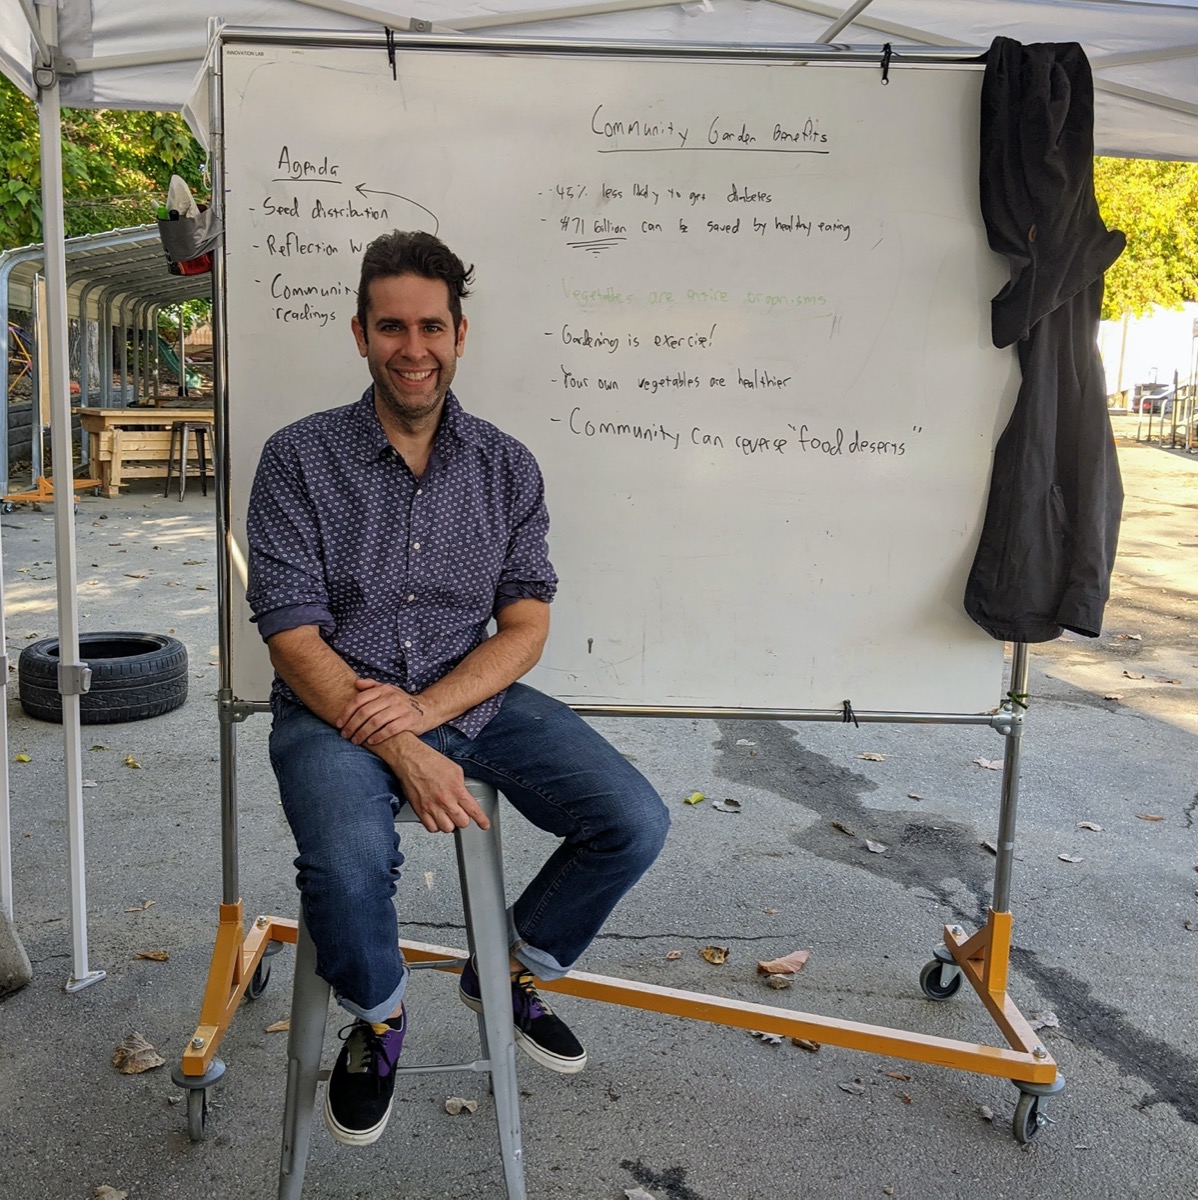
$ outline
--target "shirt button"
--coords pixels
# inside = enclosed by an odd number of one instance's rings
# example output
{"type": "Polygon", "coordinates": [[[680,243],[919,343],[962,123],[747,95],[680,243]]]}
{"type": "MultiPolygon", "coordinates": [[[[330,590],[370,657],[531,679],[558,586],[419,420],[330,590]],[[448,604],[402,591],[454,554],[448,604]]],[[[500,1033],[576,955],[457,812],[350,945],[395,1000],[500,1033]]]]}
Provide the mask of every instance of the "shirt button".
{"type": "Polygon", "coordinates": [[[414,542],[412,547],[416,550],[420,550],[420,543],[418,542],[414,542]]]}
{"type": "Polygon", "coordinates": [[[414,594],[409,594],[406,598],[409,603],[414,601],[415,597],[414,594]]]}
{"type": "Polygon", "coordinates": [[[418,488],[416,491],[415,495],[418,496],[422,495],[423,488],[418,488]]]}
{"type": "Polygon", "coordinates": [[[405,640],[404,644],[405,648],[411,648],[412,644],[411,640],[405,640]]]}

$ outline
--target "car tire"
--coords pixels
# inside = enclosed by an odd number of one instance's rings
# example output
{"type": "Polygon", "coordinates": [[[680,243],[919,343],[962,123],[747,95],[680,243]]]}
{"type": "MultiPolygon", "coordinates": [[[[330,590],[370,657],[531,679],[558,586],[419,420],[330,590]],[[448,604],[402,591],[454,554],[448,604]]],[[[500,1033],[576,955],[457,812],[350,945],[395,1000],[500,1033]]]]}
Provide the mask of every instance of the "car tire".
{"type": "MultiPolygon", "coordinates": [[[[102,724],[128,722],[163,715],[181,706],[186,701],[188,688],[188,660],[185,646],[174,637],[148,633],[120,631],[80,634],[80,660],[91,668],[91,688],[80,696],[81,724],[102,724]]],[[[62,723],[62,703],[58,688],[59,638],[45,638],[22,649],[18,667],[20,704],[28,715],[37,719],[62,723]]]]}

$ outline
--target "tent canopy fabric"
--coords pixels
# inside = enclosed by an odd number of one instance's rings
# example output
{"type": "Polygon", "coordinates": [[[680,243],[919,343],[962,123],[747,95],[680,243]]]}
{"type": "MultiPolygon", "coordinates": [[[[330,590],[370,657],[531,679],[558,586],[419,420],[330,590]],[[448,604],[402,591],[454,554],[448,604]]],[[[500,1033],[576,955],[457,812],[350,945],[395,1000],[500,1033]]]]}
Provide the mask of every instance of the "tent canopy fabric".
{"type": "MultiPolygon", "coordinates": [[[[856,0],[851,21],[842,25],[843,6],[811,0],[692,0],[664,5],[660,0],[600,0],[563,7],[559,0],[364,0],[178,0],[149,8],[140,0],[58,0],[60,53],[73,62],[76,74],[62,81],[62,103],[79,107],[182,109],[204,60],[213,18],[237,25],[305,29],[360,30],[387,25],[401,31],[422,20],[441,30],[537,37],[804,45],[823,40],[863,47],[891,43],[896,51],[931,46],[984,50],[997,33],[1024,42],[1077,41],[1086,49],[1096,79],[1096,152],[1127,157],[1198,160],[1198,0],[1155,3],[1144,0],[973,0],[856,0]]],[[[34,0],[0,0],[0,69],[32,97],[37,50],[26,15],[34,0]]]]}

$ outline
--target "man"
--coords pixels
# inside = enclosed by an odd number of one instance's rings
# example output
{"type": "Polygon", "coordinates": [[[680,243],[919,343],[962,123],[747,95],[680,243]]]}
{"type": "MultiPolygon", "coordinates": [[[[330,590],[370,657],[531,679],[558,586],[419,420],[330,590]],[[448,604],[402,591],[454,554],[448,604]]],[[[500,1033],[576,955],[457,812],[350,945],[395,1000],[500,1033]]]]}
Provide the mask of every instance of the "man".
{"type": "MultiPolygon", "coordinates": [[[[517,1043],[541,1064],[564,1074],[583,1069],[586,1051],[536,991],[534,978],[557,979],[572,966],[615,906],[657,856],[669,825],[664,804],[639,772],[566,706],[518,682],[543,652],[557,579],[547,556],[547,519],[540,470],[525,446],[462,410],[450,388],[468,333],[461,306],[474,272],[431,234],[395,232],[373,241],[365,252],[352,330],[374,383],[357,403],[306,417],[272,436],[263,450],[249,505],[250,604],[276,670],[270,754],[297,847],[298,886],[320,973],[353,1018],[326,1091],[325,1121],[335,1140],[360,1146],[378,1140],[390,1116],[395,1067],[408,1024],[403,999],[409,974],[399,951],[393,897],[402,861],[393,818],[407,802],[430,833],[489,823],[464,786],[464,773],[494,785],[534,824],[564,839],[509,911],[513,1006],[517,1043]]],[[[463,970],[459,995],[475,1011],[481,1007],[477,975],[472,963],[463,970]]]]}

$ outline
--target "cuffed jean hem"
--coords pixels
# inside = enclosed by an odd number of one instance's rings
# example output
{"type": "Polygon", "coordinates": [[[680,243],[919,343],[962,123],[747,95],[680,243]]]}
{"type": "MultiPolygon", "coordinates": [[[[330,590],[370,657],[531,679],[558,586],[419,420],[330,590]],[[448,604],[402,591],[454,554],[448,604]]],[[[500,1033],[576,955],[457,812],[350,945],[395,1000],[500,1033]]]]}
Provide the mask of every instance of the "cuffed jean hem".
{"type": "Polygon", "coordinates": [[[400,982],[388,999],[370,1009],[365,1009],[334,991],[334,997],[338,1005],[353,1016],[370,1023],[380,1023],[386,1020],[400,1004],[405,993],[411,970],[405,964],[400,982]]]}
{"type": "Polygon", "coordinates": [[[570,968],[564,967],[550,954],[527,943],[517,930],[514,919],[513,908],[508,908],[507,914],[510,954],[530,970],[537,979],[552,980],[564,977],[570,968]]]}

